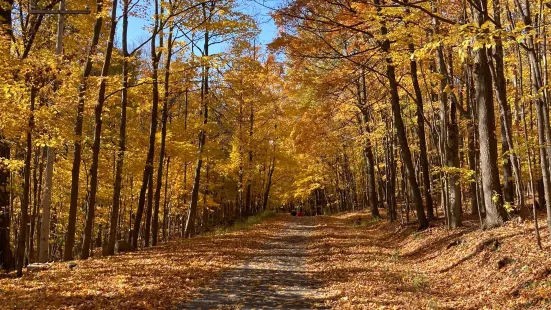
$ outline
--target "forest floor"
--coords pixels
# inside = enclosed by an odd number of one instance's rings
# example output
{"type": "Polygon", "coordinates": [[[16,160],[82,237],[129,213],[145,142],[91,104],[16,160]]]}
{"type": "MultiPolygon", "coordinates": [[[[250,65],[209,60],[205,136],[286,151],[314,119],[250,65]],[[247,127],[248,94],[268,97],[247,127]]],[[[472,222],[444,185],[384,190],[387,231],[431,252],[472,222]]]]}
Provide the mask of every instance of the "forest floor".
{"type": "Polygon", "coordinates": [[[66,263],[52,263],[50,269],[38,272],[25,272],[23,278],[15,279],[12,274],[7,276],[0,274],[0,309],[173,309],[193,299],[198,295],[199,289],[218,277],[222,272],[241,265],[245,260],[258,253],[273,236],[277,236],[286,225],[286,221],[278,216],[265,219],[262,223],[232,232],[217,234],[209,234],[191,239],[172,241],[153,248],[107,257],[96,257],[83,261],[75,261],[78,265],[71,271],[66,263]]]}
{"type": "Polygon", "coordinates": [[[324,283],[325,289],[337,295],[325,303],[333,308],[351,309],[551,309],[551,251],[544,219],[540,220],[544,251],[539,250],[536,244],[533,222],[510,221],[505,227],[481,232],[477,219],[466,220],[462,228],[451,230],[444,228],[442,222],[431,223],[432,228],[418,233],[413,225],[403,225],[373,218],[365,213],[356,213],[316,218],[317,227],[309,246],[308,264],[324,283]]]}
{"type": "Polygon", "coordinates": [[[196,309],[224,308],[305,309],[313,308],[360,309],[490,309],[551,309],[551,250],[547,230],[542,228],[544,251],[537,249],[532,222],[511,221],[504,227],[488,231],[479,231],[476,219],[466,220],[463,228],[452,230],[445,229],[441,222],[434,222],[432,228],[418,233],[413,225],[403,225],[373,218],[365,212],[338,215],[300,218],[282,215],[266,219],[260,224],[237,231],[170,242],[154,248],[105,258],[99,257],[77,262],[78,266],[70,271],[66,263],[54,263],[49,270],[29,273],[19,280],[7,275],[0,279],[0,304],[2,309],[54,309],[59,308],[98,309],[196,309]]]}

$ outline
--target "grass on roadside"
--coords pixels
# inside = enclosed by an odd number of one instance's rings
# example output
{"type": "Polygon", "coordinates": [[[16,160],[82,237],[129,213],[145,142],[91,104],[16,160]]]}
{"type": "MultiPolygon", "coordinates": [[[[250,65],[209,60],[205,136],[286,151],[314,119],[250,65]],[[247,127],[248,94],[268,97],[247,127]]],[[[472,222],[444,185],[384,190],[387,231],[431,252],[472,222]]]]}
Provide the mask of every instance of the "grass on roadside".
{"type": "Polygon", "coordinates": [[[237,231],[241,230],[245,230],[251,228],[251,227],[264,221],[265,219],[273,217],[277,215],[276,211],[267,210],[263,212],[253,216],[251,216],[243,220],[237,221],[234,225],[226,227],[220,227],[209,233],[206,235],[218,235],[237,231]]]}

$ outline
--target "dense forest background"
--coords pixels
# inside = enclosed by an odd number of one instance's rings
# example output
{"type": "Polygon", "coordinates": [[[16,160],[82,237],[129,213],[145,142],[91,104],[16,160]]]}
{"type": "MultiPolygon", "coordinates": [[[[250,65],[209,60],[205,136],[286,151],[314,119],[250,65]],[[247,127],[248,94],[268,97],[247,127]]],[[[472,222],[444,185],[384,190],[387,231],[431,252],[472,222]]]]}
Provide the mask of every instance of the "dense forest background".
{"type": "MultiPolygon", "coordinates": [[[[69,1],[60,0],[28,2],[1,0],[0,97],[1,172],[0,177],[0,265],[7,270],[15,269],[20,277],[26,263],[87,258],[94,253],[106,255],[155,245],[173,238],[192,237],[269,210],[299,208],[312,215],[369,209],[374,217],[385,216],[391,221],[416,222],[420,230],[428,228],[432,220],[443,217],[448,228],[461,227],[464,216],[473,215],[484,229],[495,228],[514,217],[536,220],[538,212],[547,214],[547,226],[551,230],[551,140],[548,49],[551,3],[542,0],[318,1],[305,0],[261,2],[270,8],[280,33],[268,47],[258,44],[259,24],[239,7],[247,4],[235,0],[69,1]],[[139,43],[129,41],[129,19],[136,17],[148,19],[147,36],[139,43]]],[[[541,246],[540,233],[536,228],[536,242],[541,246]]]]}

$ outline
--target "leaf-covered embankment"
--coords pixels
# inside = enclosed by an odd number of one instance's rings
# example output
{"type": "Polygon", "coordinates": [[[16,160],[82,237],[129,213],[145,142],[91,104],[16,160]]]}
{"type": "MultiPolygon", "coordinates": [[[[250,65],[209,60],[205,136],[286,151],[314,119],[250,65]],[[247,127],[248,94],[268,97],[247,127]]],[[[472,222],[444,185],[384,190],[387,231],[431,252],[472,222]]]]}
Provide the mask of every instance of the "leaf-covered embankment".
{"type": "MultiPolygon", "coordinates": [[[[548,309],[551,305],[551,258],[548,254],[549,243],[544,243],[545,251],[540,251],[536,245],[532,222],[508,222],[504,227],[487,231],[480,231],[475,220],[466,222],[464,227],[450,231],[437,223],[434,227],[422,232],[416,232],[414,227],[403,226],[383,220],[377,221],[363,213],[317,218],[318,225],[309,248],[309,265],[315,277],[321,278],[336,298],[326,301],[332,308],[377,309],[477,309],[485,307],[496,309],[548,309]]],[[[546,232],[541,239],[548,240],[546,232]]]]}

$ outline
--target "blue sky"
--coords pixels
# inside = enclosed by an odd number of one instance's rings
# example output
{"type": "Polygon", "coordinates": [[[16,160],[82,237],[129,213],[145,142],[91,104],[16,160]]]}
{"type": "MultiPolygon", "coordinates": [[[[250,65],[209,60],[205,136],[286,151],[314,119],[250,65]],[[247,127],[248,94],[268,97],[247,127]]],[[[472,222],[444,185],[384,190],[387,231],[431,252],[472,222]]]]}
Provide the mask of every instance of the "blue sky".
{"type": "MultiPolygon", "coordinates": [[[[257,20],[261,33],[259,36],[260,44],[265,45],[271,42],[277,35],[277,28],[273,20],[269,14],[271,10],[268,8],[276,6],[279,0],[238,0],[239,6],[239,10],[252,16],[257,20]]],[[[149,16],[147,19],[143,19],[135,17],[131,17],[129,21],[129,48],[131,49],[139,44],[149,37],[149,34],[146,29],[150,24],[149,16]]]]}

